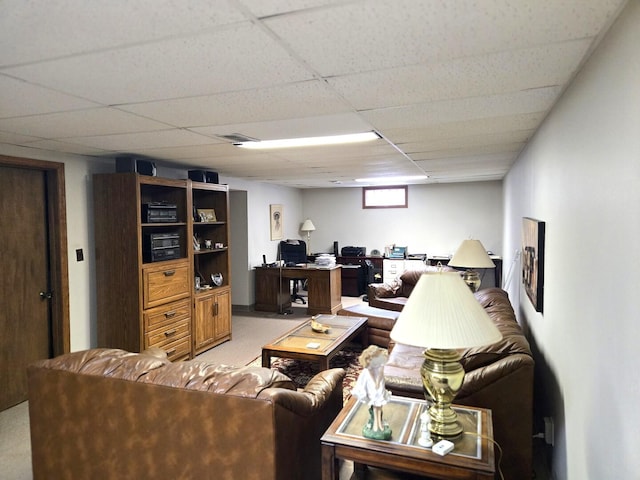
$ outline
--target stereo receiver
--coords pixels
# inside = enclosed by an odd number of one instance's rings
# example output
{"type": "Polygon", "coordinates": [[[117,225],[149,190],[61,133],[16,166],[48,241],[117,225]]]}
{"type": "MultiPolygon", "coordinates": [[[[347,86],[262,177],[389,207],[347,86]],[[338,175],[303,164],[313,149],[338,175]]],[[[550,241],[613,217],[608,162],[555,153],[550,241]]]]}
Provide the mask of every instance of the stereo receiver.
{"type": "Polygon", "coordinates": [[[142,223],[170,223],[177,222],[177,207],[175,204],[171,204],[164,202],[151,202],[142,204],[142,223]]]}
{"type": "Polygon", "coordinates": [[[143,240],[143,258],[146,263],[180,258],[181,256],[180,241],[179,234],[175,233],[149,233],[144,235],[143,240]]]}

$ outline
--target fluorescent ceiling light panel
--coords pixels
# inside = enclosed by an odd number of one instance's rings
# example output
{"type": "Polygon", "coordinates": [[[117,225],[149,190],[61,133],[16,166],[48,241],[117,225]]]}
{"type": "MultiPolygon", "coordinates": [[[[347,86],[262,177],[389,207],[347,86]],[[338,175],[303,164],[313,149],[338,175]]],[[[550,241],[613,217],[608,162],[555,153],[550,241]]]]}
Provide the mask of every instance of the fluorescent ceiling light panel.
{"type": "Polygon", "coordinates": [[[380,183],[389,184],[406,182],[411,181],[417,181],[429,179],[427,175],[419,175],[417,176],[406,176],[384,177],[376,177],[355,179],[356,182],[367,183],[380,183]]]}
{"type": "Polygon", "coordinates": [[[234,145],[244,148],[255,149],[269,149],[313,146],[332,145],[363,142],[382,138],[376,132],[371,131],[362,133],[328,136],[313,137],[258,141],[235,143],[234,145]]]}

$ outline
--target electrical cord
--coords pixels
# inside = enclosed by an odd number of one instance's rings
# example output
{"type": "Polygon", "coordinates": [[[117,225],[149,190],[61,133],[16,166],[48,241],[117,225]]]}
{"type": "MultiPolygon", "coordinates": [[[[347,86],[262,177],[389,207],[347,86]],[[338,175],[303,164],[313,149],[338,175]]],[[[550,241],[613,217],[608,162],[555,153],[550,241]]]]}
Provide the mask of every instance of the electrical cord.
{"type": "Polygon", "coordinates": [[[503,474],[501,470],[501,463],[503,452],[501,447],[494,439],[484,435],[475,432],[465,431],[462,433],[465,435],[471,435],[492,442],[495,446],[498,452],[498,458],[496,464],[496,468],[498,472],[499,476],[501,480],[505,480],[503,474]]]}

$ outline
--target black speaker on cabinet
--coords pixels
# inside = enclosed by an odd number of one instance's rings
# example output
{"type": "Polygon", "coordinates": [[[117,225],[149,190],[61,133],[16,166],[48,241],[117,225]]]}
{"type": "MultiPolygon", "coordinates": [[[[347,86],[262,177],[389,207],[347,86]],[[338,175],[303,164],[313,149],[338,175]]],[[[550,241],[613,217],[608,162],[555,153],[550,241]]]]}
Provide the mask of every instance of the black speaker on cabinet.
{"type": "Polygon", "coordinates": [[[190,180],[199,182],[208,183],[212,183],[219,184],[219,176],[217,172],[210,171],[204,170],[188,170],[188,176],[190,180]]]}
{"type": "Polygon", "coordinates": [[[334,241],[333,244],[333,252],[335,257],[338,257],[339,255],[339,245],[338,241],[334,241]]]}
{"type": "Polygon", "coordinates": [[[140,159],[130,156],[116,157],[116,172],[120,173],[123,172],[135,172],[143,175],[152,176],[156,176],[156,167],[154,163],[148,160],[140,159]]]}

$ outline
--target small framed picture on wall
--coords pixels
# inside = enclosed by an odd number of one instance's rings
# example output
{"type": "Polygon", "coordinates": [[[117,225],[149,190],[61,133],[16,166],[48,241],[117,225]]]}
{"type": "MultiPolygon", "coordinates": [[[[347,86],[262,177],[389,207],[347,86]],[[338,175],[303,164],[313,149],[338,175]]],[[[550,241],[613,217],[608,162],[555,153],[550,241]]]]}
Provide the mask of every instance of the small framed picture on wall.
{"type": "Polygon", "coordinates": [[[522,280],[526,293],[537,312],[543,312],[544,272],[545,222],[540,221],[530,218],[524,217],[522,228],[522,280]]]}
{"type": "Polygon", "coordinates": [[[270,204],[270,236],[271,240],[281,240],[283,237],[283,206],[280,204],[270,204]]]}

